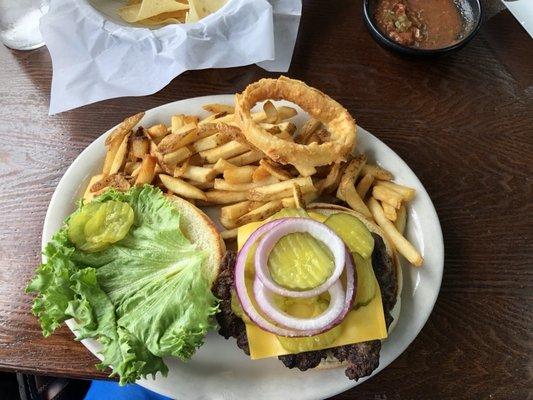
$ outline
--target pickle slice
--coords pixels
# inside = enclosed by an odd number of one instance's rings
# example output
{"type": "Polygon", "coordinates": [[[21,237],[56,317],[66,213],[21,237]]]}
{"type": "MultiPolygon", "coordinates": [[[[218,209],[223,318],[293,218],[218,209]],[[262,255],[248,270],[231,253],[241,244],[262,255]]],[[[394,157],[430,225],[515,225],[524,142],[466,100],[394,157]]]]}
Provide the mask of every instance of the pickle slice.
{"type": "Polygon", "coordinates": [[[134,218],[133,210],[129,204],[117,201],[107,201],[109,202],[99,203],[92,202],[85,205],[68,220],[68,236],[70,241],[79,249],[88,252],[95,252],[103,250],[111,244],[123,239],[127,234],[133,222],[134,218]]]}
{"type": "Polygon", "coordinates": [[[232,289],[231,292],[231,308],[234,314],[240,318],[246,323],[250,323],[251,322],[247,315],[244,312],[241,305],[236,293],[234,289],[232,289]]]}
{"type": "Polygon", "coordinates": [[[86,237],[84,231],[85,225],[98,209],[99,207],[98,203],[91,203],[86,204],[79,210],[71,216],[68,222],[68,231],[67,231],[69,240],[78,248],[86,243],[86,237]]]}
{"type": "Polygon", "coordinates": [[[270,217],[267,221],[283,218],[294,217],[298,217],[309,218],[309,214],[303,209],[289,208],[284,208],[270,217]]]}
{"type": "Polygon", "coordinates": [[[338,234],[352,252],[357,252],[362,258],[370,258],[374,247],[374,240],[371,233],[363,223],[356,217],[347,213],[337,213],[331,215],[324,223],[331,228],[334,232],[338,234]]]}
{"type": "Polygon", "coordinates": [[[361,257],[358,253],[353,253],[357,275],[357,287],[355,303],[355,307],[359,307],[367,305],[376,295],[376,280],[372,266],[371,259],[361,257]]]}
{"type": "Polygon", "coordinates": [[[307,233],[291,233],[281,238],[276,244],[269,255],[268,264],[269,269],[272,279],[278,284],[288,289],[295,290],[308,290],[320,285],[332,274],[334,266],[334,261],[331,252],[324,243],[316,239],[307,233]]]}
{"type": "MultiPolygon", "coordinates": [[[[278,340],[284,349],[292,353],[298,353],[326,348],[332,344],[340,335],[342,331],[342,327],[339,325],[329,330],[318,335],[307,337],[300,337],[296,338],[277,336],[278,340]]],[[[279,307],[289,314],[296,317],[303,318],[310,318],[318,316],[327,309],[329,302],[323,300],[318,297],[307,299],[292,299],[286,298],[284,307],[279,307]]]]}
{"type": "Polygon", "coordinates": [[[100,207],[94,215],[85,226],[84,231],[88,242],[95,243],[114,243],[124,238],[127,234],[134,220],[134,212],[130,205],[124,202],[114,201],[108,201],[104,203],[100,203],[100,207]]]}

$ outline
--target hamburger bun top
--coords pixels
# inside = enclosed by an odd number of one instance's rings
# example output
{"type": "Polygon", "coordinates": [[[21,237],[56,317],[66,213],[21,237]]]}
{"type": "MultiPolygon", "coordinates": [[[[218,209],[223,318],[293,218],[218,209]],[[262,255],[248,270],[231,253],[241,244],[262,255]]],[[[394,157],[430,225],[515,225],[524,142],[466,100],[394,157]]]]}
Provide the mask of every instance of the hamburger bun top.
{"type": "Polygon", "coordinates": [[[217,228],[211,219],[200,209],[186,200],[173,195],[168,195],[167,198],[180,212],[180,228],[184,235],[200,250],[204,251],[207,255],[204,265],[207,276],[211,284],[215,281],[219,273],[222,260],[226,252],[225,244],[217,228]]]}

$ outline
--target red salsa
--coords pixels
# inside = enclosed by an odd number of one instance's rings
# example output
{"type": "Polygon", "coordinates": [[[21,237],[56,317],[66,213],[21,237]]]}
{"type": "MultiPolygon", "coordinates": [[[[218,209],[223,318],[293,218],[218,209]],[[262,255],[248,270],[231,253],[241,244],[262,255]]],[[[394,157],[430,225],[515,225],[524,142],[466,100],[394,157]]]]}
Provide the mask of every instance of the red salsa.
{"type": "Polygon", "coordinates": [[[442,48],[453,44],[461,38],[463,22],[459,11],[453,0],[379,0],[375,15],[375,19],[380,29],[392,40],[402,45],[427,49],[442,48]]]}

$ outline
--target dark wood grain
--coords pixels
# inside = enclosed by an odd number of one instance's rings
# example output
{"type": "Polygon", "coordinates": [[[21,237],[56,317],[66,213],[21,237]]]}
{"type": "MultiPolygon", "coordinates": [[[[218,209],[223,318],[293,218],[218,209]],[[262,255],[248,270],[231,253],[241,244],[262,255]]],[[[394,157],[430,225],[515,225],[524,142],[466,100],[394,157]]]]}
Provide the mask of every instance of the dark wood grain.
{"type": "MultiPolygon", "coordinates": [[[[507,11],[488,19],[502,7],[498,1],[489,2],[487,20],[477,37],[466,48],[450,56],[433,59],[402,58],[376,45],[361,22],[361,2],[342,0],[327,2],[304,1],[304,15],[289,75],[322,89],[348,108],[360,124],[392,147],[415,171],[431,195],[441,220],[446,249],[445,273],[440,297],[427,325],[407,351],[378,376],[335,399],[524,399],[532,397],[533,312],[532,177],[533,151],[533,43],[507,11]]],[[[0,315],[0,369],[87,378],[107,376],[93,369],[97,360],[64,328],[45,340],[34,317],[30,313],[31,298],[22,291],[39,262],[42,225],[50,199],[59,179],[73,160],[97,136],[130,114],[176,100],[203,95],[234,93],[256,79],[272,75],[254,66],[239,68],[187,72],[155,95],[106,101],[51,117],[47,116],[52,65],[45,47],[31,52],[12,52],[0,46],[0,315]]]]}

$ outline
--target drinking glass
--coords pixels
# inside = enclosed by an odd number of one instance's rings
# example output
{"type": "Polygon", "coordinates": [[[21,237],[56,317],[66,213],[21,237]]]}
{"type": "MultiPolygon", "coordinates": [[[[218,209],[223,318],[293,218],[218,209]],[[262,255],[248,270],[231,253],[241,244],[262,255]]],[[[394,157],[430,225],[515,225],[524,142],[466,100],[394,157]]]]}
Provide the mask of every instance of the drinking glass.
{"type": "Polygon", "coordinates": [[[39,19],[48,12],[49,4],[49,0],[0,0],[0,41],[9,48],[20,50],[31,50],[44,45],[42,37],[39,30],[39,19]]]}

